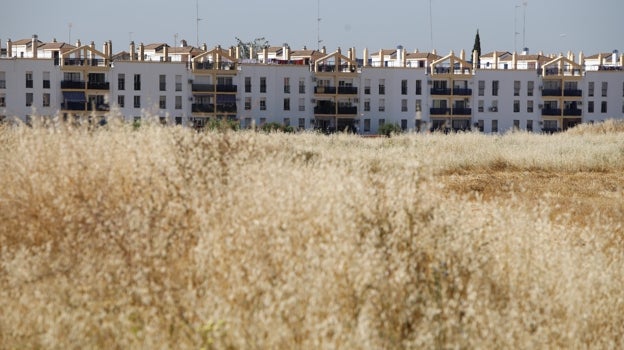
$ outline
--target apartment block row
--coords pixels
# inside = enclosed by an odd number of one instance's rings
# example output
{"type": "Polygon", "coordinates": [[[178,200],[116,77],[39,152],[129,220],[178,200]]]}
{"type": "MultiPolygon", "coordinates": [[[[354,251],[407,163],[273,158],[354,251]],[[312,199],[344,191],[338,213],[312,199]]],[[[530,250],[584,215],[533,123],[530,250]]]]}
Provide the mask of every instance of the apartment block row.
{"type": "Polygon", "coordinates": [[[159,118],[163,123],[180,124],[200,128],[212,119],[237,120],[243,128],[275,122],[301,129],[321,129],[328,132],[348,130],[362,134],[374,134],[386,123],[396,124],[405,130],[477,130],[496,133],[514,129],[551,132],[567,129],[579,123],[624,118],[624,56],[616,51],[591,55],[560,54],[493,52],[481,55],[451,52],[443,57],[434,52],[409,51],[399,45],[396,49],[364,50],[359,58],[355,48],[334,51],[302,49],[294,50],[287,45],[257,49],[236,47],[222,48],[193,47],[183,41],[177,46],[160,43],[147,45],[130,43],[127,51],[113,53],[112,41],[104,42],[100,51],[94,44],[43,42],[35,36],[28,39],[0,42],[0,120],[17,118],[27,122],[33,115],[99,121],[113,115],[123,116],[128,122],[149,116],[159,118]]]}

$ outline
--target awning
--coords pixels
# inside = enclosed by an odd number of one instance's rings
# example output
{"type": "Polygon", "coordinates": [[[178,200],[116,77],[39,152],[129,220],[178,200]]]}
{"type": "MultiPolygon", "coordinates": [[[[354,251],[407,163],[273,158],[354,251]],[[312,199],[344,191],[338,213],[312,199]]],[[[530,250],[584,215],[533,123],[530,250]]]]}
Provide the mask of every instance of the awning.
{"type": "Polygon", "coordinates": [[[225,95],[227,94],[218,94],[217,97],[217,103],[235,103],[236,101],[236,95],[231,94],[225,95]]]}
{"type": "Polygon", "coordinates": [[[63,97],[66,102],[86,102],[85,93],[83,92],[78,92],[72,91],[74,92],[63,92],[63,97]]]}

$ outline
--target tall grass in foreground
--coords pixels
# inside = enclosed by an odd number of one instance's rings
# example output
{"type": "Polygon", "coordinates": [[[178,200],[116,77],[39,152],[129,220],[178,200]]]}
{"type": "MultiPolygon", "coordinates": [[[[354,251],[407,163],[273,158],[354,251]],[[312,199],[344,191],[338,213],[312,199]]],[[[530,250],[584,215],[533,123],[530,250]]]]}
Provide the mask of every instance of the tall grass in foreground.
{"type": "MultiPolygon", "coordinates": [[[[586,227],[565,222],[565,208],[551,208],[546,202],[526,203],[519,199],[470,201],[444,191],[439,174],[508,170],[557,174],[576,171],[619,172],[624,166],[622,135],[444,135],[412,135],[381,139],[365,139],[342,135],[235,133],[195,133],[189,129],[146,126],[136,129],[119,125],[92,131],[79,128],[0,128],[0,275],[0,348],[232,348],[368,349],[393,348],[622,348],[624,344],[624,268],[622,216],[596,218],[586,227]],[[562,213],[562,219],[552,219],[553,211],[562,213]]],[[[612,193],[614,206],[624,208],[621,190],[612,193]]]]}

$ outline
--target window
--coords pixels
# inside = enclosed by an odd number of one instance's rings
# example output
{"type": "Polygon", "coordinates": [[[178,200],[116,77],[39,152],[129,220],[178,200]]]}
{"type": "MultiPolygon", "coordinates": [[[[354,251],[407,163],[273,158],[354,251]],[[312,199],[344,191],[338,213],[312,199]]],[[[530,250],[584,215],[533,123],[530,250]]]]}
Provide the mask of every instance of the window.
{"type": "Polygon", "coordinates": [[[519,129],[520,127],[520,121],[518,120],[513,120],[513,128],[515,129],[519,129]]]}
{"type": "Polygon", "coordinates": [[[301,111],[305,111],[305,98],[299,98],[298,106],[298,110],[301,111]]]}
{"type": "Polygon", "coordinates": [[[379,103],[378,110],[380,112],[384,112],[385,110],[385,99],[379,99],[379,103]]]}
{"type": "Polygon", "coordinates": [[[402,99],[401,102],[401,110],[402,112],[406,112],[408,111],[407,100],[408,99],[402,99]]]}
{"type": "Polygon", "coordinates": [[[182,91],[182,75],[176,75],[175,78],[175,91],[182,91]]]}
{"type": "Polygon", "coordinates": [[[514,100],[513,105],[513,112],[516,113],[520,112],[520,101],[518,100],[514,100]]]}
{"type": "Polygon", "coordinates": [[[371,80],[369,79],[365,79],[365,83],[364,92],[367,96],[368,95],[371,93],[371,80]]]}
{"type": "Polygon", "coordinates": [[[284,118],[283,121],[283,125],[287,127],[288,126],[290,126],[290,118],[286,117],[288,118],[284,118]]]}
{"type": "Polygon", "coordinates": [[[166,75],[159,75],[159,90],[162,91],[166,91],[166,75]]]}
{"type": "Polygon", "coordinates": [[[402,80],[401,83],[401,94],[403,95],[407,95],[407,80],[402,80]]]}
{"type": "Polygon", "coordinates": [[[384,95],[385,93],[385,79],[379,79],[378,91],[379,95],[384,95]]]}
{"type": "Polygon", "coordinates": [[[182,96],[175,96],[175,109],[177,110],[181,110],[182,108],[182,96]]]}
{"type": "Polygon", "coordinates": [[[0,89],[6,89],[6,73],[4,71],[0,71],[0,89]]]}
{"type": "Polygon", "coordinates": [[[266,98],[261,98],[260,101],[260,110],[266,110],[266,98]]]}
{"type": "Polygon", "coordinates": [[[125,104],[125,96],[123,95],[118,95],[117,100],[117,102],[120,108],[124,108],[125,104]]]}
{"type": "Polygon", "coordinates": [[[125,90],[125,74],[118,74],[118,90],[122,91],[125,90]]]}
{"type": "Polygon", "coordinates": [[[490,112],[498,112],[498,100],[493,100],[492,103],[491,107],[489,109],[490,112]]]}
{"type": "Polygon", "coordinates": [[[175,125],[182,125],[182,117],[178,116],[176,116],[175,119],[175,125]]]}
{"type": "Polygon", "coordinates": [[[289,77],[285,77],[284,80],[284,85],[283,87],[284,93],[290,93],[290,79],[289,77]]]}
{"type": "Polygon", "coordinates": [[[401,129],[404,131],[406,131],[408,127],[407,119],[401,119],[401,129]]]}
{"type": "Polygon", "coordinates": [[[593,97],[594,95],[594,84],[595,86],[594,82],[589,82],[588,85],[588,96],[593,97]]]}
{"type": "Polygon", "coordinates": [[[594,113],[594,101],[588,101],[588,113],[594,113]]]}
{"type": "Polygon", "coordinates": [[[491,132],[498,132],[498,121],[496,120],[492,120],[491,123],[491,132]]]}
{"type": "Polygon", "coordinates": [[[134,108],[141,108],[141,96],[134,96],[134,108]]]}
{"type": "Polygon", "coordinates": [[[624,115],[624,100],[622,103],[622,112],[624,115]]]}
{"type": "Polygon", "coordinates": [[[483,119],[479,119],[477,122],[477,126],[479,131],[482,132],[484,131],[484,121],[483,119]]]}
{"type": "Polygon", "coordinates": [[[298,128],[301,129],[305,129],[305,118],[298,118],[298,128]]]}
{"type": "Polygon", "coordinates": [[[266,118],[260,118],[259,121],[259,126],[262,127],[265,123],[266,125],[266,118]]]}
{"type": "Polygon", "coordinates": [[[32,106],[33,102],[33,93],[26,93],[26,101],[25,105],[28,107],[32,106]]]}
{"type": "Polygon", "coordinates": [[[415,102],[415,111],[417,112],[421,112],[422,110],[422,101],[419,99],[418,98],[415,102]]]}
{"type": "Polygon", "coordinates": [[[607,113],[607,101],[602,101],[601,104],[601,113],[607,113]]]}
{"type": "Polygon", "coordinates": [[[137,91],[141,90],[141,75],[139,74],[135,74],[134,77],[134,90],[137,91]]]}
{"type": "Polygon", "coordinates": [[[492,96],[498,96],[499,82],[498,80],[494,80],[493,82],[492,80],[492,96]]]}
{"type": "Polygon", "coordinates": [[[602,89],[602,97],[607,97],[608,86],[608,82],[602,82],[601,91],[602,89]]]}
{"type": "Polygon", "coordinates": [[[251,110],[252,102],[252,98],[248,96],[246,97],[245,98],[244,105],[244,109],[247,110],[251,110]]]}
{"type": "Polygon", "coordinates": [[[49,93],[45,93],[41,96],[43,96],[42,105],[44,107],[49,107],[50,105],[50,95],[49,93]]]}
{"type": "Polygon", "coordinates": [[[300,94],[304,94],[306,89],[305,88],[305,78],[300,78],[299,81],[299,92],[300,94]]]}
{"type": "Polygon", "coordinates": [[[534,90],[534,81],[528,81],[527,84],[527,96],[533,96],[534,90]]]}
{"type": "Polygon", "coordinates": [[[514,96],[518,96],[520,95],[521,83],[521,82],[516,80],[515,82],[514,80],[514,96]]]}
{"type": "Polygon", "coordinates": [[[422,95],[422,80],[416,80],[415,93],[417,95],[422,95]]]}
{"type": "Polygon", "coordinates": [[[5,94],[0,94],[0,107],[6,107],[6,99],[5,94]]]}
{"type": "Polygon", "coordinates": [[[244,80],[244,87],[245,93],[251,93],[252,86],[251,81],[251,77],[245,77],[244,80]]]}
{"type": "Polygon", "coordinates": [[[160,96],[159,99],[159,108],[162,109],[166,109],[166,96],[160,96]]]}
{"type": "Polygon", "coordinates": [[[364,132],[370,132],[370,130],[371,120],[369,119],[364,119],[364,132]]]}
{"type": "Polygon", "coordinates": [[[283,110],[285,111],[289,111],[290,109],[290,98],[284,98],[283,103],[283,110]]]}
{"type": "Polygon", "coordinates": [[[33,73],[31,72],[26,72],[25,75],[26,84],[26,88],[33,88],[33,73]]]}
{"type": "Polygon", "coordinates": [[[484,96],[485,85],[485,81],[483,80],[479,80],[478,83],[478,96],[484,96]]]}
{"type": "Polygon", "coordinates": [[[528,102],[527,100],[527,113],[533,113],[534,109],[534,104],[533,100],[529,100],[528,102]]]}
{"type": "Polygon", "coordinates": [[[624,84],[623,82],[622,89],[622,95],[624,98],[624,84]]]}
{"type": "Polygon", "coordinates": [[[47,72],[43,72],[43,88],[45,89],[49,89],[50,87],[50,72],[46,71],[47,72]]]}
{"type": "Polygon", "coordinates": [[[484,112],[484,100],[478,100],[478,112],[484,112]]]}
{"type": "Polygon", "coordinates": [[[527,120],[526,123],[526,130],[530,132],[534,131],[533,130],[533,120],[527,120]]]}
{"type": "Polygon", "coordinates": [[[370,111],[370,99],[366,98],[368,99],[365,99],[364,104],[364,111],[370,111]]]}
{"type": "Polygon", "coordinates": [[[384,124],[385,126],[385,119],[381,118],[383,119],[379,119],[378,122],[378,128],[381,128],[384,124]]]}
{"type": "Polygon", "coordinates": [[[262,93],[266,93],[266,77],[260,77],[260,92],[262,93]]]}

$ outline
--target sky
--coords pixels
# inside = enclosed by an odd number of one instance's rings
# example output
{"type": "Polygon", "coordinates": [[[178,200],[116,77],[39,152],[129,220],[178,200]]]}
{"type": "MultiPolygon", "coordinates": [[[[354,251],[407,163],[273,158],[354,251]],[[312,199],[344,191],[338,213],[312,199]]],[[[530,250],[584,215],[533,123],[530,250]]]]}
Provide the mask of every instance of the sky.
{"type": "Polygon", "coordinates": [[[384,0],[235,0],[118,0],[96,1],[74,0],[20,0],[7,2],[0,7],[0,40],[5,48],[7,39],[18,40],[38,35],[40,40],[48,42],[54,40],[75,43],[79,38],[84,45],[94,41],[100,51],[105,40],[112,40],[114,52],[128,50],[130,41],[147,44],[164,42],[173,45],[184,39],[191,45],[206,43],[209,48],[218,45],[225,47],[237,44],[236,37],[247,43],[263,36],[272,46],[280,46],[286,43],[293,49],[326,47],[328,52],[341,48],[355,47],[359,58],[362,54],[362,50],[367,47],[370,52],[402,46],[409,50],[427,51],[435,48],[438,54],[472,50],[476,31],[480,33],[482,53],[494,51],[521,51],[525,43],[531,53],[584,52],[586,56],[600,52],[624,51],[624,0],[618,0],[384,0]]]}

